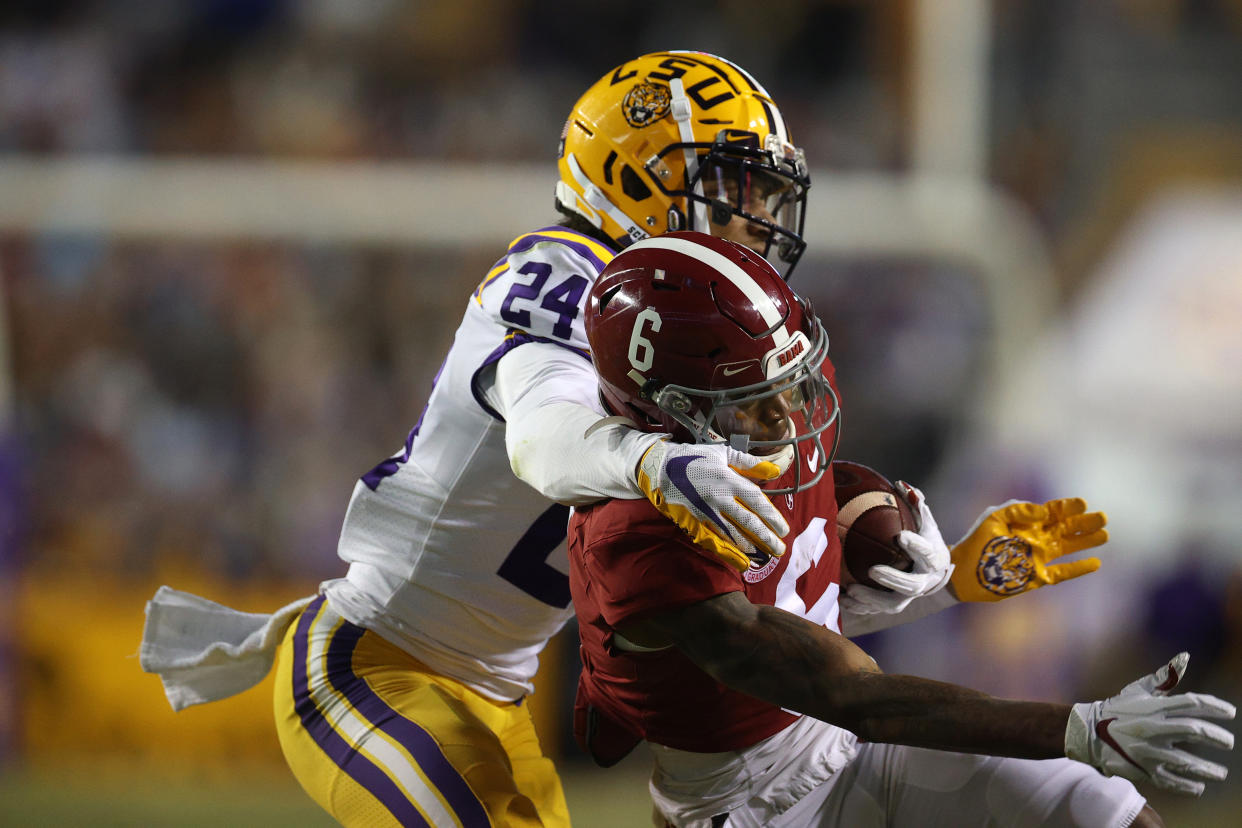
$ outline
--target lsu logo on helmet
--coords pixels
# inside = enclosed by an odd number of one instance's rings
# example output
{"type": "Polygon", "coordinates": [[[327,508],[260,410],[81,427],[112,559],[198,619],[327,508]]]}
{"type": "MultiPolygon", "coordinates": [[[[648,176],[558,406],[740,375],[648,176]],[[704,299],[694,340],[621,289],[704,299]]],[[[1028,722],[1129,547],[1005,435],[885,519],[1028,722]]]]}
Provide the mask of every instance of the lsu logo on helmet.
{"type": "Polygon", "coordinates": [[[625,96],[622,102],[622,108],[626,121],[635,128],[645,127],[665,116],[669,112],[671,101],[671,91],[666,85],[650,81],[645,81],[635,85],[625,96]]]}
{"type": "Polygon", "coordinates": [[[977,565],[976,574],[979,584],[992,593],[1003,596],[1010,596],[1025,590],[1034,572],[1034,565],[1029,544],[1020,538],[1011,536],[999,536],[989,541],[982,551],[977,565]]]}

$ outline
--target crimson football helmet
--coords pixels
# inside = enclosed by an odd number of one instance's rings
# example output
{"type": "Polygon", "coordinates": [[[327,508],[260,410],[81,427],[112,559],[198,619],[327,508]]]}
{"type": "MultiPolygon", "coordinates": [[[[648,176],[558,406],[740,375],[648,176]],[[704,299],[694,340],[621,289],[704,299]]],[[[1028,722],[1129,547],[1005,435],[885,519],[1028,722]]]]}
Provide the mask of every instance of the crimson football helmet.
{"type": "Polygon", "coordinates": [[[806,302],[797,296],[768,262],[744,246],[701,233],[682,231],[635,242],[616,256],[597,278],[588,300],[585,327],[604,402],[614,414],[630,417],[643,431],[670,432],[677,441],[727,444],[775,463],[784,471],[797,469],[789,486],[766,490],[773,494],[798,492],[816,483],[830,464],[839,437],[840,407],[831,379],[827,333],[806,302]]]}

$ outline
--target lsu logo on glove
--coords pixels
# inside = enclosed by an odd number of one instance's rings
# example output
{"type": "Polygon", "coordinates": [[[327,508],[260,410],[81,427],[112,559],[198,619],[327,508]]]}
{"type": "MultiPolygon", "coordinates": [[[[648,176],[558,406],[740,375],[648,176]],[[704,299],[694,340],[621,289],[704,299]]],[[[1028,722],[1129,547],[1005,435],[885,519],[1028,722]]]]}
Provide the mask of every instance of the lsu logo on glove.
{"type": "Polygon", "coordinates": [[[988,602],[1001,600],[1036,588],[1081,576],[1097,570],[1101,562],[1096,556],[1057,563],[1059,558],[1099,546],[1107,541],[1106,518],[1103,512],[1088,512],[1082,498],[1062,498],[1041,504],[1022,501],[1010,501],[986,511],[951,551],[955,568],[951,583],[955,598],[965,602],[988,602]]]}
{"type": "Polygon", "coordinates": [[[988,541],[981,552],[976,570],[976,576],[980,587],[1002,597],[1007,597],[1025,591],[1035,570],[1030,544],[1017,536],[999,536],[988,541]]]}

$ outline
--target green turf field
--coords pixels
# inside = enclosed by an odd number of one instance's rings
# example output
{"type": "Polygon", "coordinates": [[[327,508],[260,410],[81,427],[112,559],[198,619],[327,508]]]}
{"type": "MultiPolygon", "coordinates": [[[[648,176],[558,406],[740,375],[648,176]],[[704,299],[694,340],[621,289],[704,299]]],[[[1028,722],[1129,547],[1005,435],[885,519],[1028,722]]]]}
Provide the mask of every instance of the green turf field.
{"type": "MultiPolygon", "coordinates": [[[[302,792],[288,773],[259,771],[242,778],[231,775],[195,780],[182,777],[162,778],[149,771],[118,768],[67,767],[61,770],[42,768],[35,770],[12,769],[0,775],[0,827],[89,826],[96,828],[142,827],[219,828],[226,826],[260,826],[264,828],[315,828],[337,824],[302,792]]],[[[624,828],[650,825],[650,809],[645,788],[646,768],[633,760],[609,771],[573,765],[563,775],[574,824],[594,828],[624,828]]]]}
{"type": "MultiPolygon", "coordinates": [[[[165,778],[115,766],[100,768],[67,766],[63,769],[14,770],[0,774],[0,826],[49,827],[70,826],[156,828],[220,828],[224,826],[258,826],[262,828],[318,828],[337,824],[305,796],[288,775],[267,770],[240,778],[235,774],[207,779],[165,778]]],[[[575,826],[586,828],[626,828],[650,826],[650,808],[646,793],[647,757],[639,755],[608,771],[577,764],[568,765],[562,774],[575,826]]],[[[1236,828],[1242,824],[1242,786],[1230,779],[1217,795],[1201,800],[1162,795],[1153,799],[1170,828],[1236,828]]]]}

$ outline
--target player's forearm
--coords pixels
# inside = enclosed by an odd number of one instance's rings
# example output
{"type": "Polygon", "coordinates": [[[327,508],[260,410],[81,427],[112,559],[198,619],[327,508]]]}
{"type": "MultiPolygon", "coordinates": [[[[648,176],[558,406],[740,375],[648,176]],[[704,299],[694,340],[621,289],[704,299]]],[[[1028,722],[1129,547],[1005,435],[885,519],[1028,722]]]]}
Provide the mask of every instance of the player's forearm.
{"type": "Polygon", "coordinates": [[[606,498],[637,498],[643,496],[636,479],[636,466],[644,450],[658,438],[618,423],[598,425],[607,416],[598,402],[598,387],[590,362],[576,352],[547,343],[527,343],[506,354],[495,367],[494,382],[487,395],[490,403],[506,422],[506,447],[514,474],[548,498],[570,505],[580,505],[606,498]]]}
{"type": "Polygon", "coordinates": [[[868,740],[966,752],[1033,758],[1062,757],[1069,706],[1003,700],[963,687],[916,677],[880,674],[870,657],[843,637],[789,613],[770,607],[757,607],[754,618],[738,630],[738,635],[702,664],[717,680],[771,703],[839,725],[868,740]]]}
{"type": "Polygon", "coordinates": [[[838,713],[850,724],[844,726],[868,740],[963,752],[1037,759],[1056,758],[1064,755],[1065,732],[1070,706],[1066,705],[998,699],[960,686],[904,675],[869,674],[856,676],[848,690],[841,691],[837,700],[838,713]]]}
{"type": "Polygon", "coordinates": [[[643,450],[658,438],[618,423],[600,423],[602,416],[589,408],[570,402],[544,404],[538,411],[511,422],[506,430],[506,442],[512,468],[516,476],[549,498],[570,505],[581,505],[607,498],[636,498],[642,496],[636,482],[635,469],[643,450]]]}

